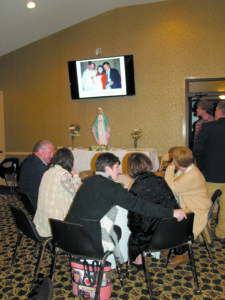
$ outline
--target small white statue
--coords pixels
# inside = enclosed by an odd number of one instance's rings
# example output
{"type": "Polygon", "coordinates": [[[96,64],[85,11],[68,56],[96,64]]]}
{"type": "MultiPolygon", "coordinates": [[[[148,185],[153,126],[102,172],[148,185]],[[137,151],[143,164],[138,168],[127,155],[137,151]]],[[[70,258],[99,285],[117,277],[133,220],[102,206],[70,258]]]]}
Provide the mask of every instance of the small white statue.
{"type": "Polygon", "coordinates": [[[102,145],[107,146],[109,141],[110,133],[110,129],[108,121],[106,117],[103,112],[102,108],[98,108],[98,114],[96,119],[93,125],[92,126],[92,130],[95,140],[98,145],[102,145]]]}

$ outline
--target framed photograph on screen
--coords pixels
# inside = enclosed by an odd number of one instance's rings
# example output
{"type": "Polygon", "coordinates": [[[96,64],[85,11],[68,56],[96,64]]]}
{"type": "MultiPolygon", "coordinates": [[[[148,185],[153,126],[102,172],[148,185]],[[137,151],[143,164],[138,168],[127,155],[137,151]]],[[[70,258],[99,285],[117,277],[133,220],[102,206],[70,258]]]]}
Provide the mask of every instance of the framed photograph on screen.
{"type": "Polygon", "coordinates": [[[68,62],[69,72],[71,91],[71,95],[72,99],[82,99],[102,97],[108,97],[119,96],[132,95],[135,93],[134,82],[133,55],[127,56],[122,56],[92,59],[72,61],[68,62]]]}

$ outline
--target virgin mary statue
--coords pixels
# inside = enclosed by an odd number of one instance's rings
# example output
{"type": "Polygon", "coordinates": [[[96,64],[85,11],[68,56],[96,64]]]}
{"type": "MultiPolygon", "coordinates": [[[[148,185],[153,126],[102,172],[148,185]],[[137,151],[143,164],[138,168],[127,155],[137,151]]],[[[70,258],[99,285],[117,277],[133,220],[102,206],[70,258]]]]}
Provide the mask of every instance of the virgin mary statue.
{"type": "Polygon", "coordinates": [[[98,114],[96,119],[93,125],[92,126],[92,130],[95,140],[98,145],[103,145],[107,146],[109,141],[110,133],[110,129],[108,121],[106,117],[103,112],[102,108],[98,108],[98,114]]]}

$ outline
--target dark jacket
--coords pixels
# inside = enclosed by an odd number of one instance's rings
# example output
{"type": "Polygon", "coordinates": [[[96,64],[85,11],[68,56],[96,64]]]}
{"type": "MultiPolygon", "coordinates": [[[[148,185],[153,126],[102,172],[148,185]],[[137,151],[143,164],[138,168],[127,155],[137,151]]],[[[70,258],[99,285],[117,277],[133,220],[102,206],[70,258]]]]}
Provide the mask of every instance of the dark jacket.
{"type": "Polygon", "coordinates": [[[207,182],[221,183],[225,183],[225,116],[215,121],[210,122],[203,124],[202,128],[200,132],[194,145],[193,154],[196,160],[197,166],[204,176],[207,182]]]}
{"type": "MultiPolygon", "coordinates": [[[[129,192],[136,196],[143,199],[148,203],[153,203],[161,205],[161,206],[169,209],[173,208],[180,208],[171,190],[164,179],[164,178],[157,176],[153,173],[146,172],[139,175],[133,184],[129,192]]],[[[129,257],[131,261],[134,261],[137,256],[144,251],[151,240],[153,234],[160,220],[156,214],[150,217],[149,216],[145,216],[129,211],[128,216],[128,226],[131,231],[129,242],[129,257]]]]}
{"type": "Polygon", "coordinates": [[[67,216],[64,220],[76,223],[80,219],[90,219],[99,221],[97,226],[95,225],[90,226],[89,230],[91,235],[97,246],[101,247],[102,250],[100,220],[113,206],[118,205],[126,209],[148,216],[169,217],[173,216],[173,211],[172,206],[169,210],[136,197],[127,191],[122,185],[100,175],[95,175],[85,180],[76,194],[67,216]]]}
{"type": "Polygon", "coordinates": [[[121,88],[121,78],[119,73],[117,69],[111,68],[110,69],[110,78],[112,82],[113,80],[114,84],[110,86],[112,88],[110,89],[121,88]]]}
{"type": "Polygon", "coordinates": [[[48,168],[39,157],[34,154],[28,156],[22,164],[21,167],[20,175],[19,180],[19,187],[21,191],[26,193],[29,197],[34,207],[34,208],[36,212],[37,206],[38,192],[41,180],[44,173],[48,168]]]}

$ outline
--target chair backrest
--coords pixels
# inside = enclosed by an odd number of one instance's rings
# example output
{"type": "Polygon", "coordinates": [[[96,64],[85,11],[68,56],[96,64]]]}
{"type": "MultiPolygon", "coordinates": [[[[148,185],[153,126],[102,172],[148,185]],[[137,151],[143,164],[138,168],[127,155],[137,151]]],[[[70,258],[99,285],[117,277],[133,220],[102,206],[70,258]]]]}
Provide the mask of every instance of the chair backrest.
{"type": "MultiPolygon", "coordinates": [[[[96,259],[102,259],[104,254],[104,253],[98,250],[95,246],[91,237],[87,229],[81,224],[71,223],[54,219],[49,219],[52,232],[53,236],[54,244],[63,250],[72,255],[79,257],[89,258],[96,259]]],[[[98,222],[93,220],[89,220],[93,222],[98,222]]]]}
{"type": "Polygon", "coordinates": [[[52,281],[48,276],[43,282],[41,286],[35,299],[36,300],[52,300],[53,298],[53,285],[52,281]]]}
{"type": "Polygon", "coordinates": [[[5,178],[5,174],[11,174],[15,173],[18,174],[19,170],[19,159],[17,158],[13,158],[14,157],[10,158],[6,158],[1,162],[0,167],[0,178],[1,176],[4,180],[5,178]]]}
{"type": "Polygon", "coordinates": [[[83,170],[85,171],[80,171],[79,174],[79,176],[81,180],[81,182],[83,182],[88,178],[95,175],[95,172],[92,170],[83,170]]]}
{"type": "Polygon", "coordinates": [[[161,158],[160,166],[159,171],[166,171],[167,167],[171,164],[172,160],[172,155],[169,153],[165,153],[161,158]]]}
{"type": "Polygon", "coordinates": [[[14,192],[15,192],[16,197],[21,201],[24,206],[25,209],[33,218],[35,214],[35,210],[31,201],[28,195],[25,193],[16,188],[14,192]]]}
{"type": "Polygon", "coordinates": [[[32,239],[37,242],[41,242],[42,237],[39,235],[34,224],[27,214],[24,210],[11,205],[9,205],[15,222],[18,229],[24,234],[28,237],[32,239]]]}
{"type": "Polygon", "coordinates": [[[178,247],[179,246],[189,241],[189,240],[193,241],[194,237],[193,233],[193,229],[194,213],[189,213],[186,215],[188,219],[184,219],[178,223],[177,219],[172,217],[168,218],[161,219],[153,235],[149,246],[150,250],[161,250],[178,247]]]}
{"type": "Polygon", "coordinates": [[[208,215],[208,221],[211,219],[212,215],[213,212],[216,205],[217,204],[220,197],[222,193],[223,192],[219,189],[217,189],[213,194],[211,198],[212,202],[212,205],[208,215]]]}

